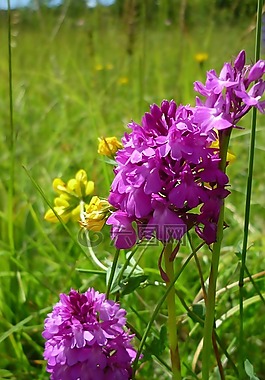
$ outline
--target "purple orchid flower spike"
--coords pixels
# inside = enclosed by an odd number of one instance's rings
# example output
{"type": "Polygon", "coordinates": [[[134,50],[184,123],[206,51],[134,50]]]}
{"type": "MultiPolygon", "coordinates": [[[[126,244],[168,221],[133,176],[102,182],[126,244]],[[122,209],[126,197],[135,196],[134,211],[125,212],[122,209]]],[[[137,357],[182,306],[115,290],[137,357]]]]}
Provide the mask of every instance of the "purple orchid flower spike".
{"type": "Polygon", "coordinates": [[[132,133],[126,133],[123,139],[123,149],[119,150],[116,157],[117,165],[114,171],[115,177],[112,184],[109,201],[117,210],[109,218],[107,223],[112,226],[111,235],[117,247],[129,249],[140,239],[157,239],[164,243],[171,239],[180,240],[187,230],[195,226],[198,234],[208,245],[216,241],[216,229],[220,205],[229,192],[226,188],[229,179],[219,168],[219,151],[210,147],[217,138],[217,132],[237,126],[243,116],[253,107],[264,113],[265,102],[262,98],[265,90],[265,83],[263,77],[265,70],[265,63],[262,59],[252,66],[246,66],[246,55],[243,49],[232,63],[225,63],[219,75],[212,69],[207,74],[206,83],[195,82],[194,88],[204,99],[197,98],[195,107],[178,105],[174,101],[163,100],[160,106],[154,104],[150,106],[150,112],[144,114],[141,125],[132,121],[128,126],[132,133]],[[172,226],[185,232],[179,234],[172,232],[172,226]],[[171,235],[166,232],[167,228],[171,231],[171,235]]]}
{"type": "Polygon", "coordinates": [[[46,341],[45,346],[44,357],[47,362],[47,372],[50,372],[50,380],[67,380],[71,379],[90,380],[98,379],[101,380],[111,380],[115,379],[124,380],[128,380],[132,378],[132,362],[136,356],[136,352],[131,343],[133,336],[128,334],[124,329],[126,321],[126,311],[120,308],[118,304],[113,301],[106,300],[105,295],[98,292],[91,287],[84,293],[80,293],[72,289],[69,294],[61,294],[59,302],[53,307],[53,311],[46,316],[43,336],[46,341]]]}
{"type": "MultiPolygon", "coordinates": [[[[187,230],[199,223],[198,214],[191,218],[193,207],[201,207],[211,199],[212,189],[216,187],[224,189],[228,181],[225,175],[225,180],[218,166],[219,161],[215,151],[211,148],[211,143],[217,138],[213,129],[204,126],[206,108],[202,107],[203,112],[201,120],[198,116],[198,110],[189,106],[177,106],[175,102],[164,100],[160,107],[155,104],[150,107],[150,112],[144,115],[141,125],[133,122],[128,125],[133,131],[123,137],[123,143],[124,148],[118,152],[116,158],[118,165],[114,170],[115,176],[111,188],[109,201],[117,210],[109,217],[107,224],[111,225],[111,235],[117,248],[130,249],[138,240],[156,238],[164,244],[172,240],[180,241],[187,230]],[[206,185],[203,178],[211,178],[211,185],[206,185]],[[207,171],[211,171],[212,175],[207,177],[207,171]]],[[[225,128],[232,122],[221,118],[225,128]]],[[[215,241],[216,237],[214,232],[210,241],[215,241]]],[[[214,124],[216,115],[212,115],[214,124]]]]}

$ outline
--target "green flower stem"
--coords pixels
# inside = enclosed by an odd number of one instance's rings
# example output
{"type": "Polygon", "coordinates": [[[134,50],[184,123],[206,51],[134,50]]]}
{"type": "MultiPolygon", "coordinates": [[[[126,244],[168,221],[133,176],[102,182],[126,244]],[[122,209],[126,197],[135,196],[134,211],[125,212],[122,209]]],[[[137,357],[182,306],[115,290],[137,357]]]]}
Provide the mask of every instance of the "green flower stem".
{"type": "Polygon", "coordinates": [[[13,111],[13,86],[12,63],[12,59],[11,36],[11,13],[10,0],[7,1],[8,9],[8,61],[9,83],[9,120],[10,124],[9,137],[9,154],[10,152],[9,162],[10,163],[9,170],[8,198],[8,234],[10,246],[10,250],[13,255],[15,251],[14,242],[14,225],[13,206],[14,196],[15,160],[15,136],[14,132],[13,111]]]}
{"type": "MultiPolygon", "coordinates": [[[[210,272],[208,292],[206,300],[206,314],[205,319],[203,340],[202,363],[202,380],[209,380],[210,364],[210,358],[212,350],[212,338],[214,325],[215,313],[216,281],[217,283],[219,261],[222,241],[223,237],[224,208],[224,202],[223,200],[220,210],[219,218],[217,228],[217,241],[213,244],[211,268],[210,272]]],[[[220,169],[225,173],[228,146],[231,132],[231,128],[221,131],[219,135],[220,153],[220,169]]]]}
{"type": "MultiPolygon", "coordinates": [[[[224,372],[222,364],[220,357],[220,355],[217,344],[216,340],[216,336],[213,330],[212,341],[212,342],[216,359],[218,366],[221,380],[224,380],[224,372]]],[[[206,302],[207,296],[206,290],[203,277],[202,269],[197,255],[195,251],[194,256],[195,262],[198,270],[201,284],[202,291],[205,302],[206,302]]],[[[188,238],[190,245],[193,251],[193,245],[189,233],[187,233],[188,238]]]]}
{"type": "MultiPolygon", "coordinates": [[[[243,290],[245,269],[246,269],[246,260],[248,241],[248,235],[250,216],[250,208],[252,189],[252,183],[254,163],[255,144],[256,136],[256,127],[257,109],[253,108],[252,114],[251,131],[250,148],[249,153],[248,172],[246,193],[245,210],[245,214],[243,236],[243,240],[241,262],[240,272],[239,279],[239,300],[240,318],[239,341],[239,378],[243,380],[245,376],[244,365],[245,356],[244,343],[244,310],[243,306],[244,298],[243,290]]],[[[257,0],[257,20],[255,42],[255,62],[257,62],[260,58],[261,25],[262,23],[262,12],[263,0],[257,0]]]]}
{"type": "MultiPolygon", "coordinates": [[[[90,242],[89,233],[87,229],[85,228],[84,227],[84,231],[87,243],[87,247],[91,258],[95,264],[96,265],[100,268],[105,271],[107,271],[107,267],[103,264],[101,262],[97,257],[96,254],[95,254],[90,242]]],[[[82,222],[85,222],[84,214],[85,210],[85,205],[84,201],[81,200],[80,203],[80,218],[82,222]]]]}
{"type": "MultiPolygon", "coordinates": [[[[181,370],[179,353],[178,346],[176,315],[175,290],[172,286],[167,296],[168,316],[168,331],[170,351],[172,371],[172,380],[181,380],[181,370]]],[[[169,280],[167,283],[167,288],[171,285],[174,280],[175,275],[174,272],[174,261],[169,260],[172,253],[172,243],[168,243],[165,247],[164,254],[165,270],[169,280]]]]}
{"type": "Polygon", "coordinates": [[[13,207],[14,195],[15,161],[15,137],[14,133],[13,110],[13,86],[12,63],[11,35],[11,15],[10,0],[7,1],[8,7],[8,60],[9,82],[9,120],[10,124],[9,139],[9,151],[10,155],[9,160],[10,165],[9,168],[9,173],[8,196],[8,205],[7,203],[8,211],[8,235],[10,246],[10,250],[11,254],[15,254],[14,237],[14,224],[13,207]]]}
{"type": "Polygon", "coordinates": [[[117,270],[118,261],[120,253],[120,250],[118,249],[117,248],[115,254],[111,268],[110,274],[107,282],[106,299],[108,299],[110,295],[112,286],[113,285],[113,281],[115,276],[116,268],[117,270]]]}
{"type": "Polygon", "coordinates": [[[175,276],[174,279],[168,287],[163,295],[160,299],[155,308],[152,314],[144,332],[141,340],[139,346],[136,357],[133,363],[134,373],[138,367],[138,363],[145,344],[147,338],[151,330],[153,324],[163,304],[167,298],[168,295],[172,288],[174,289],[174,285],[194,255],[194,252],[198,252],[204,245],[205,244],[204,242],[197,246],[196,248],[187,258],[184,262],[175,276]]]}

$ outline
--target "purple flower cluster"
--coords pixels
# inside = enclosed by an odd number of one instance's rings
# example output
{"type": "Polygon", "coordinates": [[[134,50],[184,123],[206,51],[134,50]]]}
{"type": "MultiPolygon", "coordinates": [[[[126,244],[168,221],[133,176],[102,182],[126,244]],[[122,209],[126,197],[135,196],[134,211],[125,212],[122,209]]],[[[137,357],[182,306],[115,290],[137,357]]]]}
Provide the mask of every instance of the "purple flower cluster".
{"type": "Polygon", "coordinates": [[[109,218],[107,223],[112,225],[112,236],[118,248],[129,248],[135,244],[137,238],[149,238],[154,235],[161,241],[166,242],[173,238],[179,240],[192,225],[196,224],[198,233],[210,244],[215,240],[215,232],[220,202],[228,193],[224,186],[228,183],[228,178],[219,168],[219,159],[216,149],[211,148],[211,142],[216,139],[215,132],[205,133],[199,124],[194,122],[195,110],[187,106],[178,107],[174,101],[169,102],[164,100],[159,108],[156,104],[151,106],[150,113],[146,113],[142,120],[142,125],[132,122],[129,126],[132,130],[131,134],[126,134],[123,139],[124,149],[120,150],[116,156],[117,166],[109,198],[109,202],[117,209],[109,218]],[[198,205],[203,205],[200,211],[192,212],[198,205]],[[132,227],[132,222],[136,222],[137,231],[132,227]]]}
{"type": "Polygon", "coordinates": [[[172,239],[180,240],[187,230],[194,226],[197,233],[208,245],[216,241],[217,224],[222,201],[230,193],[226,188],[228,177],[219,168],[219,150],[210,146],[218,138],[216,132],[236,126],[239,121],[253,106],[264,112],[265,102],[261,100],[265,87],[262,77],[265,71],[265,62],[261,60],[252,66],[245,66],[245,51],[240,52],[233,65],[226,63],[218,76],[213,69],[207,73],[207,80],[205,85],[199,82],[195,82],[195,90],[206,98],[205,102],[197,98],[196,107],[184,106],[177,106],[175,102],[164,100],[160,107],[155,104],[150,107],[150,113],[145,114],[140,125],[132,121],[128,126],[133,132],[124,135],[122,141],[123,147],[116,155],[117,166],[114,170],[115,176],[108,201],[117,209],[108,219],[107,224],[111,225],[111,235],[117,248],[131,248],[139,239],[155,237],[165,243],[172,239]]]}
{"type": "Polygon", "coordinates": [[[204,104],[198,97],[196,100],[196,114],[195,118],[196,122],[200,123],[205,132],[213,129],[222,130],[232,126],[235,127],[242,118],[252,107],[256,107],[260,112],[264,113],[265,109],[265,100],[261,99],[265,89],[265,83],[262,79],[265,72],[265,60],[260,60],[253,65],[245,65],[245,52],[243,49],[234,61],[234,66],[229,63],[225,63],[218,77],[215,70],[211,70],[207,73],[207,77],[205,85],[197,81],[194,85],[194,89],[206,98],[204,104]]]}
{"type": "Polygon", "coordinates": [[[47,371],[51,374],[50,378],[54,380],[126,380],[131,379],[132,373],[131,363],[135,359],[136,353],[130,342],[133,336],[124,331],[126,310],[120,308],[118,304],[112,301],[105,299],[105,294],[101,294],[92,288],[81,294],[72,289],[69,294],[61,294],[59,302],[54,306],[53,311],[46,317],[43,336],[46,340],[45,346],[44,357],[47,361],[47,371]]]}

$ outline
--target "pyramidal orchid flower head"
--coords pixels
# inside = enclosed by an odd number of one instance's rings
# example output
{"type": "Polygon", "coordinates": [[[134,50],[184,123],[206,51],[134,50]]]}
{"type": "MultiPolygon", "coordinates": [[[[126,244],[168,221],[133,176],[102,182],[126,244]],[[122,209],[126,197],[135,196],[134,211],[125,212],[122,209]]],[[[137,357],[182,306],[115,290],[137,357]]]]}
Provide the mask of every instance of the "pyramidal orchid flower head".
{"type": "MultiPolygon", "coordinates": [[[[111,225],[111,236],[117,248],[131,248],[138,240],[155,238],[165,243],[173,239],[180,240],[189,228],[198,225],[198,232],[203,239],[205,230],[207,232],[207,243],[212,244],[216,239],[216,229],[212,229],[211,236],[206,228],[208,224],[216,224],[218,220],[218,207],[215,202],[215,211],[211,220],[204,218],[199,219],[203,205],[211,200],[213,189],[219,188],[224,189],[228,182],[228,178],[219,168],[219,150],[210,146],[218,138],[213,129],[204,128],[203,121],[195,121],[196,108],[188,106],[179,106],[173,101],[164,100],[160,107],[154,103],[150,108],[150,112],[143,116],[141,124],[132,122],[128,125],[132,133],[126,133],[122,140],[124,148],[118,151],[116,157],[117,165],[114,170],[115,177],[112,184],[108,201],[116,209],[108,219],[106,223],[111,225]]],[[[222,199],[230,192],[214,193],[214,199],[222,199]]]]}
{"type": "Polygon", "coordinates": [[[265,73],[265,60],[260,60],[252,65],[245,65],[246,55],[243,49],[235,59],[234,63],[225,63],[218,76],[214,70],[208,71],[205,85],[198,81],[194,83],[194,89],[205,99],[204,103],[200,98],[197,98],[196,105],[196,112],[194,116],[196,122],[203,123],[203,127],[206,132],[214,128],[218,130],[226,129],[232,127],[236,127],[239,122],[242,118],[252,107],[256,107],[261,113],[265,112],[265,100],[262,100],[265,89],[264,81],[263,77],[265,73]]]}
{"type": "Polygon", "coordinates": [[[60,294],[60,300],[53,308],[52,312],[46,316],[43,336],[46,341],[45,346],[44,357],[47,362],[47,371],[50,375],[50,380],[68,380],[72,379],[89,380],[99,379],[100,380],[127,380],[132,378],[132,369],[131,365],[136,355],[136,351],[131,344],[132,336],[124,329],[126,321],[126,311],[120,307],[117,303],[106,299],[105,295],[98,292],[91,287],[84,293],[80,293],[72,289],[68,294],[60,294]]]}

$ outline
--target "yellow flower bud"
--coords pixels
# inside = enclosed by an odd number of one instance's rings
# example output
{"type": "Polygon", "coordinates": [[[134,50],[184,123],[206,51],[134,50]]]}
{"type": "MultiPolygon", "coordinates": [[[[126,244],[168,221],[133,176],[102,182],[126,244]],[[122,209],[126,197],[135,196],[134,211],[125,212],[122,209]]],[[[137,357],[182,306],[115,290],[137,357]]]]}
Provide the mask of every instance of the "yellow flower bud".
{"type": "Polygon", "coordinates": [[[74,221],[79,221],[80,217],[80,203],[78,206],[74,208],[71,212],[71,219],[74,221]]]}
{"type": "Polygon", "coordinates": [[[67,191],[66,188],[66,184],[59,178],[55,178],[53,181],[53,187],[54,191],[58,193],[59,194],[63,193],[67,191]]]}
{"type": "MultiPolygon", "coordinates": [[[[65,208],[63,206],[61,207],[54,207],[55,212],[59,215],[64,223],[65,223],[69,220],[70,214],[65,212],[65,208]]],[[[59,221],[57,217],[53,211],[54,210],[50,209],[45,213],[44,219],[49,222],[54,223],[58,223],[59,221]]]]}
{"type": "Polygon", "coordinates": [[[76,174],[75,178],[69,180],[67,184],[67,190],[75,196],[83,200],[86,196],[91,194],[94,190],[94,182],[92,181],[87,181],[87,175],[85,171],[81,169],[76,174]]]}
{"type": "Polygon", "coordinates": [[[85,193],[87,197],[87,195],[91,195],[94,191],[94,182],[92,181],[88,181],[86,185],[85,193]]]}
{"type": "Polygon", "coordinates": [[[55,198],[54,203],[56,207],[60,207],[69,208],[69,202],[67,200],[60,196],[60,197],[55,198]]]}
{"type": "Polygon", "coordinates": [[[99,142],[98,149],[98,153],[105,156],[112,157],[114,156],[117,151],[118,150],[122,148],[122,146],[121,142],[119,142],[117,138],[113,136],[114,137],[98,138],[99,142]]]}
{"type": "Polygon", "coordinates": [[[86,174],[85,170],[81,169],[76,173],[75,177],[77,182],[86,183],[87,183],[87,172],[86,174]]]}

